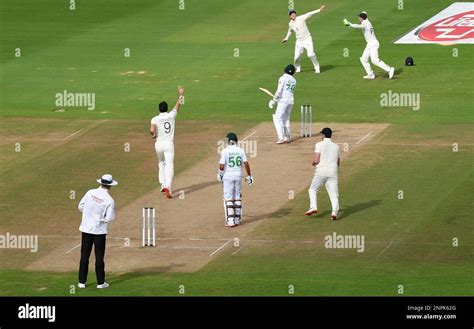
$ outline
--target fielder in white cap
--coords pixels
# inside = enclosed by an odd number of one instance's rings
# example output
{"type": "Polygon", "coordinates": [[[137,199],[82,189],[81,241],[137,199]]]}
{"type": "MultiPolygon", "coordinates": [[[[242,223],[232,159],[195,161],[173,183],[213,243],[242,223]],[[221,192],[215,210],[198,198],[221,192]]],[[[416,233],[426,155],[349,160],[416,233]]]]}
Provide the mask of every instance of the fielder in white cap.
{"type": "Polygon", "coordinates": [[[361,63],[365,70],[367,75],[362,78],[370,80],[375,79],[375,75],[373,71],[369,62],[369,57],[373,64],[379,67],[388,73],[389,80],[393,78],[395,70],[394,67],[391,67],[381,60],[379,56],[378,52],[380,45],[375,35],[375,31],[371,23],[368,18],[367,12],[363,11],[358,16],[360,24],[352,24],[346,19],[343,20],[343,24],[349,27],[362,30],[365,39],[367,44],[361,57],[360,58],[361,63]]]}
{"type": "Polygon", "coordinates": [[[97,280],[97,288],[102,289],[110,286],[105,280],[105,265],[104,260],[106,243],[107,225],[113,221],[115,217],[115,204],[113,199],[109,193],[110,188],[119,183],[109,174],[104,174],[101,178],[96,181],[101,185],[98,188],[89,190],[80,201],[78,207],[82,214],[82,221],[79,229],[82,233],[81,256],[79,271],[79,279],[78,288],[85,288],[87,279],[89,260],[93,245],[94,246],[95,256],[95,269],[97,280]]]}

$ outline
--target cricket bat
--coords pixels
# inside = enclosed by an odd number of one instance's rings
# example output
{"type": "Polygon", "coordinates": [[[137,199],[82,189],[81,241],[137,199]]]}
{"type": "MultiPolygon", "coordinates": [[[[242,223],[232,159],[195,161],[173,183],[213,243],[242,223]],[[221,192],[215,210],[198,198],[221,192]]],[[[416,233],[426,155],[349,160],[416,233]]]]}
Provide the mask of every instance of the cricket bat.
{"type": "Polygon", "coordinates": [[[268,95],[273,98],[274,96],[268,89],[261,87],[259,87],[259,91],[260,90],[268,95]]]}

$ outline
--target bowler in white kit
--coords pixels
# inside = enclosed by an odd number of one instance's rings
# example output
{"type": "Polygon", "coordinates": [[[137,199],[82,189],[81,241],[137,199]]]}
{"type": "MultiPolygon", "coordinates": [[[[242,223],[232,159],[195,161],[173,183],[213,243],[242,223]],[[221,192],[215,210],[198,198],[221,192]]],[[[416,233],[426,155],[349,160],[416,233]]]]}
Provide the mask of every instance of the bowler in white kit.
{"type": "Polygon", "coordinates": [[[278,138],[276,144],[283,144],[291,142],[291,130],[290,117],[294,102],[294,94],[296,85],[296,81],[293,76],[295,72],[295,68],[291,63],[285,67],[283,75],[279,79],[278,86],[273,98],[269,103],[269,108],[273,109],[274,105],[278,104],[275,112],[273,115],[273,120],[278,138]]]}
{"type": "Polygon", "coordinates": [[[168,104],[162,101],[159,105],[159,109],[160,115],[151,118],[150,133],[155,140],[155,149],[158,160],[158,178],[161,185],[161,191],[165,194],[167,198],[172,198],[172,191],[171,187],[174,174],[174,142],[175,122],[178,111],[184,99],[184,88],[180,86],[178,88],[179,96],[174,108],[168,113],[168,104]]]}
{"type": "Polygon", "coordinates": [[[217,177],[218,181],[222,182],[223,186],[223,193],[225,216],[225,226],[230,227],[234,227],[240,225],[242,222],[243,207],[242,202],[242,195],[241,191],[242,185],[242,170],[244,166],[247,176],[245,179],[249,186],[253,184],[253,178],[251,175],[250,167],[244,150],[237,145],[238,141],[237,135],[234,133],[228,133],[226,137],[227,139],[227,147],[221,151],[221,156],[219,162],[219,169],[217,177]]]}
{"type": "Polygon", "coordinates": [[[323,140],[315,144],[315,152],[312,164],[315,168],[315,173],[309,189],[308,191],[310,200],[310,209],[304,214],[308,216],[318,213],[317,200],[317,194],[321,186],[325,186],[331,202],[332,208],[331,217],[333,220],[337,220],[339,205],[338,182],[338,168],[340,164],[339,150],[339,146],[331,140],[332,132],[331,128],[325,128],[320,131],[323,140]]]}
{"type": "Polygon", "coordinates": [[[347,19],[344,19],[343,22],[346,26],[357,29],[361,29],[367,44],[362,55],[360,58],[361,63],[365,70],[367,75],[362,78],[367,79],[375,79],[375,75],[373,71],[369,62],[369,57],[373,64],[379,67],[388,73],[389,79],[392,79],[395,71],[394,67],[391,67],[384,62],[379,58],[378,51],[380,45],[375,35],[375,31],[371,23],[368,19],[367,12],[362,12],[358,15],[360,24],[354,24],[350,23],[347,19]]]}
{"type": "Polygon", "coordinates": [[[296,73],[301,72],[301,57],[305,49],[308,57],[310,59],[314,67],[315,73],[318,74],[320,73],[320,65],[314,50],[313,40],[311,35],[306,24],[307,20],[316,14],[324,10],[325,6],[323,5],[317,10],[312,11],[302,15],[297,15],[296,11],[292,10],[289,13],[290,18],[289,27],[287,34],[281,43],[286,43],[294,31],[296,38],[294,57],[294,64],[296,68],[296,73]]]}

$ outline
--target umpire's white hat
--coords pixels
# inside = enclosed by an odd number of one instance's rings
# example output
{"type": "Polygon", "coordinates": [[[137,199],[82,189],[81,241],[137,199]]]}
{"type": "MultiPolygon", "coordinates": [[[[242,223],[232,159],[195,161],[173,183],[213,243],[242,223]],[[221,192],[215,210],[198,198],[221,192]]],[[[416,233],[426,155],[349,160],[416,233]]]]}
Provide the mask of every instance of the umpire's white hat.
{"type": "Polygon", "coordinates": [[[115,180],[113,178],[111,174],[105,174],[100,178],[102,179],[97,179],[97,182],[102,185],[110,186],[114,186],[118,184],[119,183],[115,180]]]}

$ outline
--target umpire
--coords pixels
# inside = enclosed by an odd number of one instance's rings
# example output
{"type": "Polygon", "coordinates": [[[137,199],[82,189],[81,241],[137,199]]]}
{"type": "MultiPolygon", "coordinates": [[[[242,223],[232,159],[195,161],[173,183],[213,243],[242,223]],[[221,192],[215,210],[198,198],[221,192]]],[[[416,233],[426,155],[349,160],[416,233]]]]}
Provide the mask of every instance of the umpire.
{"type": "Polygon", "coordinates": [[[105,280],[105,266],[104,259],[106,243],[107,225],[114,220],[115,214],[115,204],[113,199],[109,193],[110,187],[118,184],[110,174],[106,174],[96,181],[100,184],[100,187],[88,191],[81,200],[78,207],[82,214],[82,221],[79,229],[82,233],[81,254],[79,273],[79,279],[78,288],[85,288],[87,279],[89,260],[93,245],[94,248],[96,262],[95,269],[97,280],[97,288],[102,289],[110,286],[105,280]]]}

